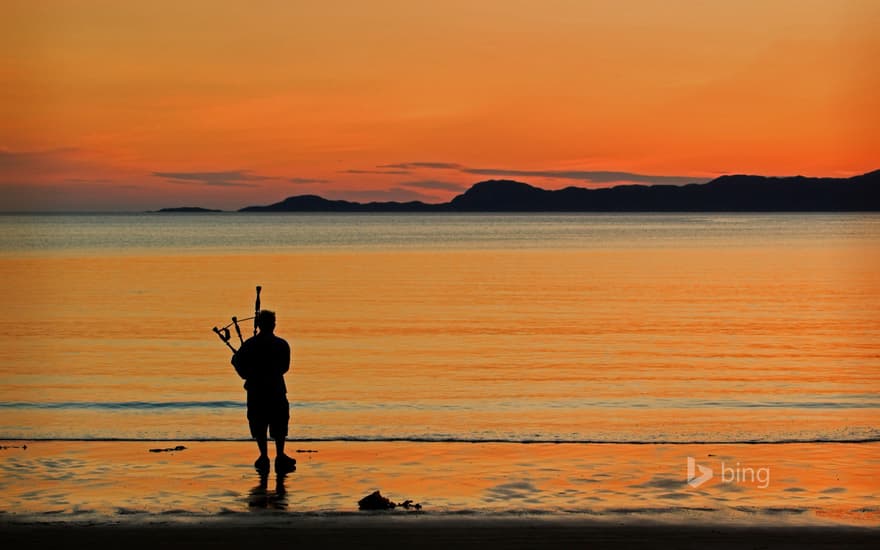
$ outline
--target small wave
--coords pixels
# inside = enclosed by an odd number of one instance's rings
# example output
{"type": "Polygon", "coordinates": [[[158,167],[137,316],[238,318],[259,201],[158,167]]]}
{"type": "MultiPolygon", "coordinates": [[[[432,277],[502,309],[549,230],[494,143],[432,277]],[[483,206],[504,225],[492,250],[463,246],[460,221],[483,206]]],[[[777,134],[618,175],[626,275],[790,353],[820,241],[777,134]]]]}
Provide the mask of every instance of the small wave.
{"type": "MultiPolygon", "coordinates": [[[[723,400],[677,399],[634,399],[612,400],[569,399],[532,402],[531,407],[539,409],[570,409],[575,410],[588,408],[661,409],[777,408],[800,409],[880,409],[880,402],[869,399],[876,396],[852,395],[839,400],[815,401],[751,401],[732,399],[723,400]]],[[[451,403],[343,401],[296,401],[291,403],[292,408],[299,409],[339,411],[402,410],[460,411],[485,410],[523,410],[523,403],[519,401],[483,401],[476,403],[451,403]]],[[[84,409],[113,410],[210,409],[226,409],[241,408],[245,406],[244,401],[215,400],[211,401],[132,401],[98,402],[77,401],[61,402],[0,402],[0,409],[84,409]]]]}
{"type": "Polygon", "coordinates": [[[225,408],[241,408],[245,406],[244,402],[234,401],[174,401],[158,402],[136,401],[127,401],[125,402],[0,402],[0,408],[13,409],[92,409],[111,410],[132,409],[139,410],[162,409],[225,408]]]}

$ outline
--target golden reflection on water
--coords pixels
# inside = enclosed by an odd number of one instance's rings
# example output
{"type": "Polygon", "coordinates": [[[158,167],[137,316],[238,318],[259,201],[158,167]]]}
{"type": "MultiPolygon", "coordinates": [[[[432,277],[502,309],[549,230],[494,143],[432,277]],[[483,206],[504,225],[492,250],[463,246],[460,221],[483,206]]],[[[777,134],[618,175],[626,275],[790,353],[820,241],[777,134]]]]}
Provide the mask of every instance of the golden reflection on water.
{"type": "MultiPolygon", "coordinates": [[[[147,255],[75,257],[5,257],[0,260],[0,276],[7,286],[7,344],[0,352],[0,402],[181,401],[241,400],[244,396],[228,362],[228,352],[209,329],[252,313],[254,284],[264,285],[263,306],[279,312],[279,333],[293,342],[295,363],[289,381],[291,402],[324,405],[294,409],[292,437],[437,434],[528,439],[534,437],[629,439],[779,438],[868,432],[880,425],[877,407],[813,407],[817,401],[875,403],[880,383],[880,246],[869,244],[858,246],[770,246],[709,248],[486,251],[348,251],[226,256],[147,255]]],[[[178,414],[5,409],[2,424],[6,435],[19,436],[41,430],[54,437],[76,434],[131,437],[179,436],[246,437],[241,411],[188,411],[178,414]]]]}

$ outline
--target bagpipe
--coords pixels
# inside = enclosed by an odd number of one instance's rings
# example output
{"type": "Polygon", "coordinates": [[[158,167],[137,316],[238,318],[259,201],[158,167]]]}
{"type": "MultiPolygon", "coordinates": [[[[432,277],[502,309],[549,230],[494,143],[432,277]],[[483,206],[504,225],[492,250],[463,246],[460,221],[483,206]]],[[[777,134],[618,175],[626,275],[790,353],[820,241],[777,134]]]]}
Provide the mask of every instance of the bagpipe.
{"type": "Polygon", "coordinates": [[[245,343],[240,328],[239,321],[244,321],[253,320],[253,335],[256,336],[258,329],[258,320],[261,308],[260,295],[262,286],[257,285],[256,290],[255,309],[253,317],[248,317],[241,319],[235,316],[230,317],[232,322],[220,328],[216,326],[212,329],[224,344],[235,354],[238,350],[230,343],[231,337],[230,327],[234,327],[241,344],[245,343]]]}

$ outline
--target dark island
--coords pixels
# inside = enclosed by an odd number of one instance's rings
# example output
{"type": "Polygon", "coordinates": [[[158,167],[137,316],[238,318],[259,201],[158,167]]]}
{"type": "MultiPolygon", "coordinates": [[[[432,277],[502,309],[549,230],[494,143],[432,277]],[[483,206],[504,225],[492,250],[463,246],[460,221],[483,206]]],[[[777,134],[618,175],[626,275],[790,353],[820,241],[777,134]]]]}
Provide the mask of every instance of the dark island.
{"type": "Polygon", "coordinates": [[[163,208],[159,210],[155,211],[155,213],[214,213],[223,212],[222,210],[210,209],[200,207],[196,207],[186,206],[188,207],[183,207],[163,208]]]}
{"type": "Polygon", "coordinates": [[[244,207],[239,212],[760,212],[835,212],[880,211],[880,170],[849,178],[771,177],[744,175],[723,176],[704,184],[672,185],[625,185],[609,188],[591,189],[572,187],[559,190],[547,190],[512,180],[491,180],[478,183],[448,203],[432,204],[421,202],[377,202],[363,203],[327,199],[313,195],[294,196],[272,205],[244,207]]]}

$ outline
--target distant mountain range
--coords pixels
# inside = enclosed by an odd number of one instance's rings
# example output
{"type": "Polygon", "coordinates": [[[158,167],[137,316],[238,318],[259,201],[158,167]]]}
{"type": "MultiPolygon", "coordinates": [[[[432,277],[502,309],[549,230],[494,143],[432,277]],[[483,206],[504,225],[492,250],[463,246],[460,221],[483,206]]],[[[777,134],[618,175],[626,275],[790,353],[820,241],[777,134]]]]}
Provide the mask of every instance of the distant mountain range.
{"type": "Polygon", "coordinates": [[[723,176],[704,184],[672,185],[625,185],[609,188],[591,189],[572,187],[559,190],[546,190],[513,180],[492,180],[480,182],[447,203],[431,204],[420,202],[378,202],[362,203],[327,199],[314,195],[293,196],[274,204],[241,208],[239,212],[702,212],[706,211],[729,212],[807,212],[830,211],[880,211],[880,170],[849,178],[769,177],[746,175],[723,176]]]}

